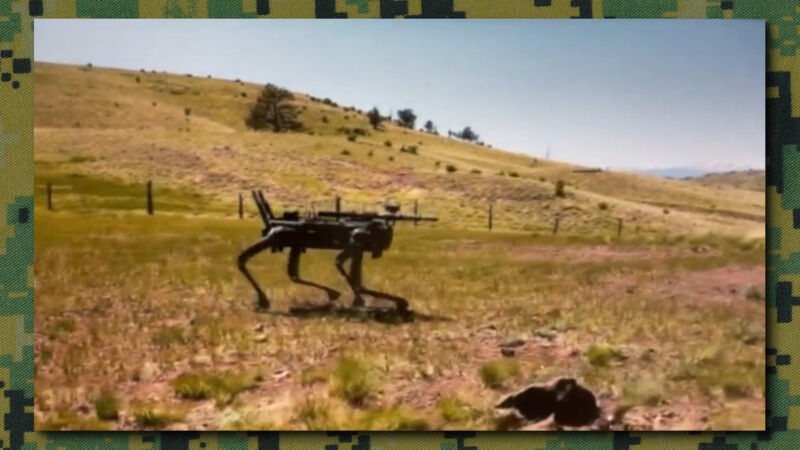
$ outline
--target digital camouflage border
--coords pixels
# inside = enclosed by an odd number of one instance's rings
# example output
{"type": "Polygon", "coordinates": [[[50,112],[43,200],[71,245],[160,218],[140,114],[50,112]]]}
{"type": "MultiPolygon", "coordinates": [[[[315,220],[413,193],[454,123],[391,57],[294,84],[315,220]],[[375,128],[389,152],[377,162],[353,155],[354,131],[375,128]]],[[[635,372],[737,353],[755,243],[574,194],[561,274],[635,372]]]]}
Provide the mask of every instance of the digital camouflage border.
{"type": "Polygon", "coordinates": [[[475,450],[487,448],[675,449],[686,448],[731,450],[800,448],[800,346],[797,339],[800,320],[800,286],[800,235],[800,99],[792,104],[792,93],[800,97],[800,3],[792,0],[724,0],[720,1],[672,0],[316,0],[0,0],[0,201],[7,205],[0,212],[0,333],[0,449],[75,449],[98,448],[131,449],[318,449],[323,450],[412,449],[475,450]],[[767,430],[762,432],[674,433],[515,433],[465,432],[393,433],[152,432],[148,433],[100,432],[33,433],[33,403],[33,81],[33,18],[172,18],[195,17],[234,18],[589,18],[736,18],[767,19],[767,49],[767,254],[767,430]]]}

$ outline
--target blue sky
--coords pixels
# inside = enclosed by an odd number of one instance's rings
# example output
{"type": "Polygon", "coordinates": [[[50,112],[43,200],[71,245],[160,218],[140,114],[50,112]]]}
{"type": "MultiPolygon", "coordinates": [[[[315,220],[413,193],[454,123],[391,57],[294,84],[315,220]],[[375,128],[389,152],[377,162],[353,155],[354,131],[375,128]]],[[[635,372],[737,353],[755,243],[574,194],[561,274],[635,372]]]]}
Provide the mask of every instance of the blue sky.
{"type": "Polygon", "coordinates": [[[390,20],[48,20],[36,19],[34,27],[35,60],[166,71],[275,84],[364,109],[376,106],[386,113],[406,106],[415,109],[421,123],[430,118],[441,132],[470,125],[488,144],[514,151],[542,157],[549,151],[553,159],[593,166],[619,168],[700,167],[712,170],[765,167],[765,35],[764,20],[390,20]]]}

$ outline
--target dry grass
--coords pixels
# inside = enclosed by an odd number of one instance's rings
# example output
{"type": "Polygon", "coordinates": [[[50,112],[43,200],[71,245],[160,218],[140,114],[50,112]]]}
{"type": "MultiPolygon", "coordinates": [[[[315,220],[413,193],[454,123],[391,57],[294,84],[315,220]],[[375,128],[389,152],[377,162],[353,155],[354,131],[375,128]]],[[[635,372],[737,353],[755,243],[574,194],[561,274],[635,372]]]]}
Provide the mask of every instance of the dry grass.
{"type": "MultiPolygon", "coordinates": [[[[740,237],[763,222],[711,212],[709,198],[722,198],[714,208],[763,216],[763,201],[697,186],[623,174],[595,174],[590,182],[572,173],[571,166],[539,160],[391,126],[349,142],[337,128],[369,127],[363,115],[297,97],[313,133],[270,134],[244,131],[242,117],[259,87],[221,80],[143,73],[138,84],[130,73],[37,64],[36,112],[36,428],[61,429],[89,427],[149,428],[304,429],[336,428],[423,429],[450,426],[491,427],[491,407],[500,395],[534,380],[560,375],[576,376],[596,392],[627,399],[633,406],[655,409],[658,399],[686,398],[690,405],[717,405],[708,414],[725,424],[734,405],[748,410],[764,398],[764,301],[748,301],[748,285],[763,286],[764,243],[740,237]],[[253,293],[234,266],[235,254],[258,238],[259,226],[248,203],[246,220],[236,218],[238,190],[263,186],[279,211],[342,194],[345,209],[354,209],[392,194],[406,203],[421,198],[422,212],[442,218],[434,225],[398,224],[392,249],[379,260],[365,260],[366,285],[408,297],[415,309],[436,319],[396,325],[329,318],[304,319],[253,313],[253,293]],[[144,184],[151,177],[156,185],[156,215],[144,215],[144,184]],[[72,412],[81,403],[91,404],[104,417],[119,416],[117,424],[72,412]],[[500,345],[511,340],[522,340],[513,360],[501,360],[500,345]],[[55,183],[54,213],[42,208],[46,182],[55,183]],[[638,218],[625,228],[622,241],[616,239],[616,217],[638,218]],[[485,231],[486,204],[494,201],[495,231],[485,231]],[[683,204],[664,216],[662,208],[637,201],[683,204]],[[566,198],[554,198],[554,182],[564,179],[566,198]],[[564,217],[557,237],[550,232],[556,213],[564,217]],[[416,144],[416,156],[397,149],[416,144]],[[192,108],[188,133],[184,108],[192,108]],[[640,380],[665,380],[653,388],[640,380]],[[459,169],[448,175],[448,163],[459,169]]],[[[319,292],[291,283],[285,273],[285,255],[263,254],[251,264],[278,311],[300,302],[321,301],[319,292]]],[[[303,254],[302,276],[350,292],[334,267],[331,251],[303,254]]]]}

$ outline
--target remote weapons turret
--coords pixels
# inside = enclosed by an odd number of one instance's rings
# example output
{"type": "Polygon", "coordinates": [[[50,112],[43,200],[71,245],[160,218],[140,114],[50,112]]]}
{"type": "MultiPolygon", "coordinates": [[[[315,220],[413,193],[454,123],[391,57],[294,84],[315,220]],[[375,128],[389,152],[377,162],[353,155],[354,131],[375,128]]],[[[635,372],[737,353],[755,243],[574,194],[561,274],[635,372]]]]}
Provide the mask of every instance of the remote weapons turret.
{"type": "Polygon", "coordinates": [[[364,252],[370,253],[374,259],[382,256],[383,252],[391,247],[394,224],[399,221],[437,221],[435,217],[404,216],[399,214],[399,205],[385,205],[386,213],[364,213],[329,211],[320,211],[309,217],[301,218],[298,212],[286,212],[279,218],[275,216],[262,191],[252,191],[253,197],[264,225],[261,239],[238,255],[238,268],[254,288],[259,309],[269,309],[270,303],[266,295],[246,266],[248,260],[257,254],[268,249],[273,253],[282,252],[284,248],[289,248],[288,275],[293,282],[322,289],[331,303],[341,295],[335,289],[300,278],[299,271],[300,255],[308,249],[341,250],[334,259],[337,269],[347,281],[354,295],[353,308],[365,307],[364,295],[394,302],[398,312],[408,312],[408,303],[404,298],[366,288],[362,283],[362,261],[364,252]],[[345,269],[345,262],[350,261],[349,268],[345,269]]]}

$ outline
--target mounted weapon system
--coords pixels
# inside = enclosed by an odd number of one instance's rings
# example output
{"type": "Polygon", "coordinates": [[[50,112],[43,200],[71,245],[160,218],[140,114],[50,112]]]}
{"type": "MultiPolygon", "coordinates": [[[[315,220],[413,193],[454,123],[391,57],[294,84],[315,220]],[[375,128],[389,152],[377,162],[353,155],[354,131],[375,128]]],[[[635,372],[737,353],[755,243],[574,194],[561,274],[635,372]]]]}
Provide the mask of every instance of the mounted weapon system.
{"type": "Polygon", "coordinates": [[[251,191],[264,226],[260,240],[243,251],[237,259],[239,269],[255,290],[259,310],[270,309],[270,301],[247,267],[247,262],[255,255],[269,249],[273,253],[281,253],[285,247],[289,249],[287,271],[291,280],[296,283],[317,288],[325,292],[330,304],[339,298],[341,293],[333,288],[300,278],[299,270],[300,255],[310,249],[340,250],[335,259],[336,268],[346,280],[354,296],[352,308],[361,309],[376,309],[367,307],[363,296],[393,301],[397,312],[403,315],[410,314],[407,300],[401,297],[377,291],[364,287],[362,281],[362,264],[364,252],[371,254],[373,259],[379,258],[392,244],[394,223],[402,221],[425,222],[439,220],[434,217],[407,216],[399,215],[399,205],[384,204],[385,213],[364,213],[332,211],[320,211],[302,219],[297,211],[286,212],[280,217],[275,216],[262,191],[251,191]],[[345,267],[346,261],[350,261],[349,267],[345,267]]]}

